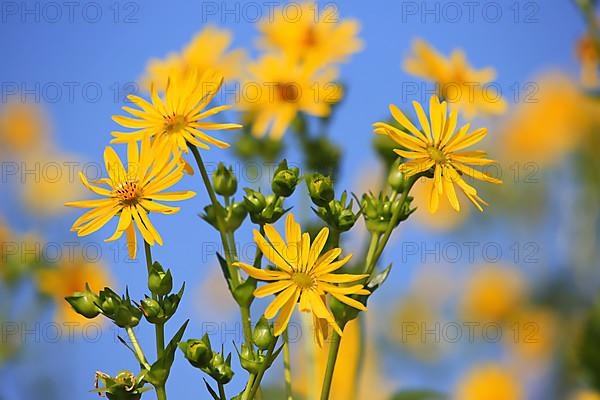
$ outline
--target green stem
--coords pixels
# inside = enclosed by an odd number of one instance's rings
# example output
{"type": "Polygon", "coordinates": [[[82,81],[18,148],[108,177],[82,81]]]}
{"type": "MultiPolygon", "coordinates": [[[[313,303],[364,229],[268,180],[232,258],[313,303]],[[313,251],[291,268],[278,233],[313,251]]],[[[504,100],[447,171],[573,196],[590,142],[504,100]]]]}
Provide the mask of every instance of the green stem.
{"type": "Polygon", "coordinates": [[[245,389],[242,396],[242,400],[247,400],[247,396],[248,396],[251,390],[255,380],[256,376],[256,374],[252,373],[249,376],[245,389]]]}
{"type": "MultiPolygon", "coordinates": [[[[164,352],[164,324],[155,324],[155,330],[156,344],[157,360],[161,358],[164,352]]],[[[147,265],[148,272],[150,271],[153,263],[150,245],[145,241],[144,241],[146,261],[147,265]]],[[[158,399],[159,400],[166,400],[166,390],[163,384],[155,387],[158,399]]],[[[158,296],[154,294],[152,296],[153,300],[158,300],[158,296]]]]}
{"type": "Polygon", "coordinates": [[[373,233],[371,237],[371,241],[370,241],[365,264],[367,267],[366,274],[371,275],[375,265],[372,261],[380,239],[382,235],[375,233],[373,233]]]}
{"type": "Polygon", "coordinates": [[[332,339],[330,343],[326,370],[320,399],[323,400],[329,400],[329,399],[334,372],[341,341],[341,337],[338,333],[334,331],[332,339]]]}
{"type": "Polygon", "coordinates": [[[222,207],[217,198],[209,178],[207,171],[197,147],[188,143],[188,145],[194,157],[199,169],[205,186],[212,204],[215,209],[215,212],[217,216],[217,221],[218,229],[223,247],[225,258],[227,262],[233,286],[236,287],[239,285],[240,281],[239,271],[232,266],[233,261],[232,257],[233,253],[232,253],[226,231],[223,225],[222,216],[219,211],[222,207]]]}
{"type": "Polygon", "coordinates": [[[242,305],[244,306],[240,306],[241,316],[245,343],[252,349],[252,335],[250,307],[246,305],[242,305]]]}
{"type": "Polygon", "coordinates": [[[287,328],[283,333],[283,355],[284,369],[284,373],[286,392],[286,400],[292,400],[293,398],[291,369],[290,354],[289,340],[287,328]]]}
{"type": "Polygon", "coordinates": [[[278,340],[273,340],[272,345],[268,348],[264,363],[262,364],[254,382],[248,396],[244,393],[243,399],[252,400],[254,399],[258,390],[259,390],[262,379],[266,371],[268,365],[272,363],[272,357],[277,341],[278,340]]]}
{"type": "Polygon", "coordinates": [[[227,400],[227,398],[225,392],[224,385],[222,383],[218,383],[219,393],[220,398],[223,400],[227,400]]]}
{"type": "Polygon", "coordinates": [[[375,266],[388,242],[392,232],[398,222],[401,213],[407,200],[410,191],[415,183],[423,174],[416,174],[408,179],[407,184],[399,201],[400,205],[394,212],[387,229],[386,230],[373,253],[369,263],[367,265],[367,273],[371,274],[374,270],[375,266]]]}
{"type": "Polygon", "coordinates": [[[145,369],[149,370],[150,366],[146,359],[146,358],[133,329],[134,328],[128,327],[130,328],[126,328],[126,332],[130,340],[135,353],[136,357],[140,363],[145,369]]]}

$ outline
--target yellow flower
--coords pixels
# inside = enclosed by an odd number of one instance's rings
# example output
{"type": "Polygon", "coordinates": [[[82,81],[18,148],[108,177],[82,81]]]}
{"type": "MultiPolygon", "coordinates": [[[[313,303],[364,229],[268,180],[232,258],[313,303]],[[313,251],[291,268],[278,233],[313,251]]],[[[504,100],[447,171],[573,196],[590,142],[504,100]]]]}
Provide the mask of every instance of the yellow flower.
{"type": "Polygon", "coordinates": [[[44,152],[40,151],[25,156],[25,162],[28,167],[39,169],[42,173],[28,177],[22,181],[22,198],[29,211],[36,216],[51,216],[61,214],[65,212],[64,203],[70,200],[76,199],[81,197],[83,191],[81,187],[75,180],[72,167],[76,162],[74,157],[68,155],[48,153],[47,148],[44,152]]]}
{"type": "Polygon", "coordinates": [[[456,132],[458,112],[452,111],[448,119],[447,102],[439,102],[438,96],[433,96],[430,101],[429,120],[419,102],[412,102],[424,133],[419,130],[395,105],[389,105],[393,118],[411,134],[383,122],[374,123],[375,133],[387,135],[405,149],[394,149],[395,154],[410,160],[400,165],[400,170],[408,177],[434,168],[434,175],[430,191],[429,210],[432,214],[437,211],[439,206],[439,196],[445,193],[451,205],[457,212],[461,209],[453,184],[457,184],[465,195],[479,210],[484,211],[480,203],[487,205],[477,194],[476,189],[466,183],[461,174],[477,179],[493,183],[501,183],[502,181],[473,168],[472,166],[484,166],[495,162],[486,158],[486,153],[482,151],[464,151],[464,149],[481,141],[487,134],[487,128],[480,128],[469,134],[470,124],[465,125],[456,132]]]}
{"type": "Polygon", "coordinates": [[[357,37],[360,27],[358,21],[350,19],[339,21],[337,10],[333,7],[328,7],[320,11],[317,3],[311,2],[295,3],[297,16],[289,17],[287,9],[275,9],[271,17],[260,22],[258,26],[263,35],[259,44],[270,51],[277,51],[297,62],[305,62],[311,66],[320,67],[333,63],[346,61],[349,56],[363,49],[363,42],[357,37]]]}
{"type": "Polygon", "coordinates": [[[238,129],[242,125],[230,123],[215,123],[202,120],[232,107],[224,105],[204,110],[220,89],[223,81],[223,77],[208,71],[199,76],[195,71],[172,79],[167,87],[164,99],[159,98],[155,86],[151,91],[151,103],[135,95],[129,95],[130,101],[137,105],[139,109],[128,107],[122,109],[136,118],[125,116],[113,116],[113,120],[124,127],[136,129],[132,132],[112,132],[114,138],[110,143],[126,143],[132,140],[140,140],[147,136],[152,137],[156,142],[168,144],[170,150],[175,152],[179,151],[188,152],[188,143],[204,149],[209,149],[207,142],[221,148],[228,148],[228,144],[206,134],[203,130],[238,129]]]}
{"type": "Polygon", "coordinates": [[[526,285],[522,276],[518,270],[504,266],[490,265],[485,265],[475,269],[466,284],[464,291],[461,305],[465,319],[475,319],[488,322],[499,322],[504,320],[515,312],[523,302],[526,290],[526,285]]]}
{"type": "Polygon", "coordinates": [[[502,137],[501,145],[502,159],[508,163],[522,163],[518,169],[527,172],[528,168],[526,163],[535,163],[537,167],[549,167],[557,164],[568,154],[579,146],[585,136],[591,132],[596,124],[600,123],[600,107],[595,100],[591,99],[578,87],[576,82],[562,73],[553,72],[542,75],[536,79],[536,91],[530,101],[519,104],[499,129],[502,137]]]}
{"type": "Polygon", "coordinates": [[[141,150],[136,142],[130,142],[127,147],[128,159],[127,170],[112,147],[106,147],[104,154],[105,166],[109,176],[94,183],[105,185],[106,187],[91,184],[82,172],[79,177],[88,189],[105,198],[66,203],[67,206],[93,209],[84,214],[73,223],[72,230],[77,232],[79,236],[85,236],[97,231],[115,216],[119,214],[119,221],[115,233],[105,241],[118,240],[125,231],[130,258],[135,259],[137,248],[135,224],[146,242],[151,245],[163,243],[162,238],[147,216],[149,212],[172,214],[178,212],[180,208],[162,205],[157,201],[178,201],[192,198],[196,194],[190,191],[174,192],[163,192],[182,179],[184,166],[178,155],[171,157],[171,153],[163,147],[158,146],[156,140],[151,145],[148,137],[141,142],[141,150]]]}
{"type": "Polygon", "coordinates": [[[522,384],[506,369],[501,366],[490,364],[476,367],[471,371],[459,382],[454,398],[456,400],[520,400],[524,399],[522,384]]]}
{"type": "Polygon", "coordinates": [[[572,400],[600,400],[600,395],[596,392],[589,390],[582,390],[578,392],[572,397],[572,400]]]}
{"type": "Polygon", "coordinates": [[[213,70],[222,75],[227,82],[240,76],[246,55],[243,49],[235,49],[228,51],[233,38],[230,31],[212,26],[207,26],[193,38],[180,54],[171,52],[165,59],[152,59],[148,64],[146,74],[142,79],[141,85],[149,91],[153,83],[158,91],[164,91],[169,80],[176,76],[185,74],[193,70],[200,75],[207,71],[213,70]]]}
{"type": "Polygon", "coordinates": [[[514,328],[510,334],[505,336],[507,344],[521,359],[529,361],[545,363],[551,356],[557,342],[559,330],[558,321],[555,314],[551,310],[542,308],[536,309],[528,309],[519,311],[515,316],[514,322],[511,326],[514,328]]]}
{"type": "Polygon", "coordinates": [[[489,85],[494,81],[496,74],[495,70],[489,67],[477,70],[470,66],[463,51],[458,49],[453,51],[449,58],[443,56],[423,40],[416,40],[413,44],[414,54],[405,60],[404,67],[406,72],[424,79],[435,82],[438,95],[448,101],[460,111],[469,119],[480,113],[491,115],[502,114],[506,109],[506,102],[498,96],[494,87],[489,85]]]}
{"type": "Polygon", "coordinates": [[[103,264],[96,262],[90,262],[83,259],[79,259],[68,262],[61,262],[55,267],[39,270],[36,276],[36,281],[39,292],[50,297],[56,302],[57,310],[56,321],[61,322],[84,324],[89,322],[89,320],[75,312],[69,304],[65,301],[65,297],[71,295],[76,292],[83,292],[87,283],[93,291],[98,291],[112,284],[112,278],[108,270],[103,264]]]}
{"type": "Polygon", "coordinates": [[[36,104],[15,102],[7,104],[0,114],[0,142],[7,150],[19,152],[29,151],[33,148],[42,148],[44,144],[45,136],[48,130],[47,123],[39,107],[36,104]]]}
{"type": "Polygon", "coordinates": [[[597,45],[596,40],[592,37],[588,33],[579,40],[577,44],[577,55],[581,64],[581,82],[584,87],[589,88],[596,88],[599,84],[598,70],[600,66],[600,56],[597,45]]]}
{"type": "Polygon", "coordinates": [[[304,63],[295,63],[288,58],[266,55],[249,67],[250,78],[243,85],[240,108],[251,113],[253,117],[252,133],[258,137],[263,136],[269,129],[273,138],[280,139],[298,113],[303,112],[314,116],[325,117],[330,114],[332,104],[338,102],[342,96],[341,86],[334,82],[337,77],[337,71],[332,68],[318,71],[304,63]]]}
{"type": "MultiPolygon", "coordinates": [[[[341,336],[342,332],[326,305],[325,295],[329,294],[341,302],[363,311],[367,308],[361,303],[347,296],[355,294],[360,295],[370,294],[362,285],[357,282],[368,275],[340,274],[333,273],[347,263],[351,256],[335,261],[342,251],[340,248],[334,248],[320,255],[326,243],[329,233],[328,228],[323,228],[315,238],[311,246],[309,233],[301,233],[301,227],[295,220],[293,215],[289,214],[286,220],[286,242],[271,224],[265,225],[266,240],[258,231],[254,229],[254,239],[264,256],[276,266],[278,270],[261,270],[241,262],[233,263],[255,279],[272,282],[255,290],[254,295],[259,298],[279,293],[265,311],[264,316],[270,320],[280,311],[275,327],[275,335],[279,335],[286,329],[297,301],[301,312],[311,312],[316,319],[327,321],[341,336]],[[351,286],[338,286],[337,283],[355,283],[351,286]]],[[[317,341],[322,339],[317,333],[317,341]]],[[[315,330],[321,331],[322,325],[315,330]]]]}

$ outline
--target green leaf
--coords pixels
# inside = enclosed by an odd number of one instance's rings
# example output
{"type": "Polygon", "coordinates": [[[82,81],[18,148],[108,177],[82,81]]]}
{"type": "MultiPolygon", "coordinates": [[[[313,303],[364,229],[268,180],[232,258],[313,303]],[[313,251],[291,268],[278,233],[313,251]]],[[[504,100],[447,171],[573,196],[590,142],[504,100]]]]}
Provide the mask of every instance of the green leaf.
{"type": "Polygon", "coordinates": [[[367,287],[371,293],[372,293],[380,287],[381,287],[390,274],[392,268],[392,264],[389,264],[384,270],[376,275],[368,282],[367,287]]]}
{"type": "Polygon", "coordinates": [[[188,319],[181,327],[165,348],[161,358],[156,361],[151,367],[146,376],[145,380],[155,386],[161,386],[165,384],[168,378],[175,357],[175,353],[189,322],[188,319]]]}
{"type": "Polygon", "coordinates": [[[390,400],[446,400],[447,396],[441,393],[428,390],[410,390],[408,391],[404,391],[397,393],[390,398],[390,400]]]}
{"type": "Polygon", "coordinates": [[[217,400],[221,400],[216,392],[210,385],[206,380],[204,377],[203,380],[205,384],[207,389],[213,398],[213,399],[217,400]]]}

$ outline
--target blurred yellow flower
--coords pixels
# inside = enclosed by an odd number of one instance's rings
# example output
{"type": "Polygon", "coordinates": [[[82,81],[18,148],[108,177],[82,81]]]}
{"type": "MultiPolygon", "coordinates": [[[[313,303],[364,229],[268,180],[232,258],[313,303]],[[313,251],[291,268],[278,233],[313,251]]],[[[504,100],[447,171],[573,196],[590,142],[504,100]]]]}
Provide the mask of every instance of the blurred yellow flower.
{"type": "Polygon", "coordinates": [[[582,390],[578,392],[570,399],[573,400],[600,400],[600,394],[596,392],[589,390],[582,390]]]}
{"type": "Polygon", "coordinates": [[[530,361],[545,362],[551,356],[557,342],[557,335],[559,331],[558,321],[555,315],[551,310],[543,309],[534,309],[529,308],[518,311],[511,323],[511,327],[510,334],[505,336],[505,340],[510,349],[514,351],[517,356],[524,360],[530,361]]]}
{"type": "Polygon", "coordinates": [[[339,84],[335,83],[337,76],[337,71],[332,68],[317,71],[303,63],[295,63],[289,59],[268,54],[248,67],[250,76],[243,84],[241,100],[239,105],[242,110],[249,112],[252,116],[252,135],[259,137],[270,131],[271,136],[275,139],[280,139],[299,112],[303,112],[314,116],[325,117],[330,114],[332,105],[341,99],[343,90],[339,84]]]}
{"type": "Polygon", "coordinates": [[[244,49],[229,49],[234,38],[230,31],[212,26],[207,26],[194,37],[181,53],[171,53],[164,59],[153,59],[148,63],[145,76],[141,80],[141,86],[150,92],[152,84],[161,92],[165,91],[169,79],[195,71],[199,76],[208,71],[214,71],[223,76],[225,81],[229,81],[239,78],[246,56],[244,49]]]}
{"type": "Polygon", "coordinates": [[[503,159],[507,162],[530,162],[542,167],[555,165],[559,163],[565,155],[572,151],[580,144],[583,137],[596,125],[600,122],[600,104],[590,98],[578,87],[576,82],[560,72],[542,74],[537,80],[537,92],[532,101],[519,104],[500,128],[501,138],[500,145],[503,159]]]}
{"type": "MultiPolygon", "coordinates": [[[[264,315],[268,319],[272,319],[281,310],[275,325],[275,335],[280,335],[286,329],[297,302],[301,312],[311,312],[316,319],[326,320],[341,336],[343,332],[337,324],[333,315],[327,307],[325,296],[329,294],[341,302],[360,310],[366,311],[365,305],[347,296],[354,294],[364,295],[369,293],[358,281],[368,275],[340,274],[334,273],[348,262],[351,256],[335,261],[342,251],[340,248],[334,248],[321,255],[329,235],[329,228],[323,228],[314,239],[312,243],[308,233],[302,233],[300,225],[296,222],[291,212],[286,219],[286,242],[271,224],[264,225],[266,238],[254,229],[254,240],[266,258],[276,266],[278,270],[262,270],[241,262],[236,262],[232,265],[239,267],[255,279],[272,282],[255,290],[254,295],[259,298],[279,293],[266,309],[264,315]],[[338,283],[346,284],[355,283],[351,286],[337,286],[338,283]]],[[[318,324],[315,334],[318,343],[321,343],[326,335],[323,328],[327,325],[318,324]]]]}
{"type": "Polygon", "coordinates": [[[75,181],[77,177],[74,173],[73,167],[77,162],[75,157],[64,154],[51,154],[47,150],[25,155],[24,162],[29,169],[39,171],[39,173],[26,176],[21,183],[21,195],[24,203],[32,214],[39,216],[52,216],[62,214],[66,211],[64,203],[70,200],[80,198],[83,192],[81,186],[75,181]]]}
{"type": "Polygon", "coordinates": [[[476,189],[466,183],[461,175],[488,182],[498,184],[502,181],[476,169],[472,166],[485,166],[495,162],[485,158],[487,154],[483,151],[465,151],[463,150],[479,142],[487,135],[487,128],[480,128],[469,134],[470,124],[465,125],[456,132],[458,115],[456,111],[452,111],[448,119],[448,110],[446,101],[440,103],[437,95],[430,98],[429,120],[423,108],[418,102],[414,101],[413,104],[423,131],[422,133],[395,105],[390,105],[390,111],[395,120],[409,132],[403,131],[385,122],[378,122],[373,125],[375,134],[386,134],[404,149],[394,149],[396,154],[411,161],[404,162],[400,166],[400,170],[408,177],[425,172],[433,168],[433,178],[430,191],[429,210],[433,214],[439,209],[439,196],[445,194],[451,205],[456,211],[460,211],[460,206],[454,185],[457,184],[465,195],[479,210],[483,211],[481,204],[488,204],[477,195],[476,189]]]}
{"type": "Polygon", "coordinates": [[[404,68],[407,73],[434,82],[439,96],[448,102],[469,120],[479,114],[490,115],[502,114],[506,109],[506,103],[492,84],[496,77],[496,71],[490,67],[478,70],[469,65],[464,52],[458,49],[454,50],[449,58],[444,57],[431,46],[423,40],[418,39],[413,42],[413,54],[404,61],[404,68]]]}
{"type": "Polygon", "coordinates": [[[119,221],[115,233],[105,241],[116,241],[126,232],[128,252],[131,259],[136,258],[137,240],[134,225],[138,228],[148,245],[163,244],[162,238],[147,216],[151,212],[166,214],[172,214],[178,212],[180,208],[163,205],[157,201],[178,201],[192,198],[196,194],[190,191],[174,192],[163,192],[181,180],[184,166],[177,155],[172,157],[170,152],[164,146],[158,146],[157,141],[151,142],[147,136],[141,143],[141,150],[136,142],[130,142],[127,147],[128,161],[126,168],[112,147],[106,147],[104,154],[105,167],[109,176],[96,182],[107,187],[90,184],[84,174],[80,173],[80,179],[88,189],[105,198],[93,200],[85,200],[67,203],[66,206],[93,209],[84,214],[74,222],[71,230],[77,232],[79,236],[85,236],[97,231],[118,214],[119,221]]]}
{"type": "Polygon", "coordinates": [[[349,56],[363,49],[363,42],[357,37],[360,27],[358,21],[350,19],[340,21],[337,7],[333,6],[320,10],[317,2],[304,2],[294,4],[296,16],[290,16],[290,7],[275,9],[272,15],[260,22],[258,27],[264,36],[260,39],[259,45],[269,51],[280,52],[295,62],[304,62],[308,65],[319,68],[329,64],[346,61],[349,56]]]}
{"type": "Polygon", "coordinates": [[[65,297],[71,295],[75,292],[83,292],[87,283],[93,291],[98,291],[113,284],[113,280],[108,269],[102,263],[89,261],[82,259],[76,259],[72,260],[59,262],[56,266],[42,269],[37,272],[36,277],[36,281],[39,292],[53,299],[57,306],[56,321],[60,323],[64,322],[81,324],[80,328],[90,321],[89,320],[75,312],[65,300],[65,297]]]}
{"type": "Polygon", "coordinates": [[[42,148],[45,143],[46,137],[49,130],[48,123],[44,117],[42,111],[38,105],[31,103],[12,102],[5,105],[0,114],[0,147],[9,151],[18,152],[30,151],[35,148],[42,148]]]}
{"type": "Polygon", "coordinates": [[[522,275],[517,269],[502,265],[490,264],[476,267],[466,283],[463,293],[461,303],[462,312],[466,320],[473,320],[491,322],[501,322],[516,312],[524,301],[526,290],[526,284],[522,275]]]}
{"type": "Polygon", "coordinates": [[[600,56],[597,45],[596,40],[592,37],[588,33],[579,40],[577,44],[577,55],[581,64],[581,73],[580,77],[582,85],[587,88],[596,88],[600,84],[599,80],[600,56]]]}
{"type": "Polygon", "coordinates": [[[469,372],[458,384],[453,398],[456,400],[520,400],[524,399],[523,387],[520,381],[507,369],[499,365],[490,364],[478,366],[469,372]]]}
{"type": "Polygon", "coordinates": [[[223,81],[223,77],[212,72],[206,72],[200,75],[193,71],[191,73],[180,76],[170,81],[163,100],[157,95],[156,87],[152,89],[151,98],[152,104],[139,96],[131,95],[127,97],[140,108],[137,109],[126,106],[122,109],[136,118],[126,116],[113,116],[113,120],[124,127],[136,130],[132,132],[112,132],[114,138],[110,143],[125,143],[135,140],[141,140],[146,137],[151,137],[160,144],[167,144],[167,149],[175,153],[182,151],[187,153],[189,144],[205,149],[210,149],[206,143],[212,144],[220,148],[228,148],[228,144],[206,134],[203,130],[221,130],[238,129],[242,125],[230,123],[217,123],[202,121],[207,118],[230,108],[228,105],[222,105],[203,111],[219,91],[223,81]]]}

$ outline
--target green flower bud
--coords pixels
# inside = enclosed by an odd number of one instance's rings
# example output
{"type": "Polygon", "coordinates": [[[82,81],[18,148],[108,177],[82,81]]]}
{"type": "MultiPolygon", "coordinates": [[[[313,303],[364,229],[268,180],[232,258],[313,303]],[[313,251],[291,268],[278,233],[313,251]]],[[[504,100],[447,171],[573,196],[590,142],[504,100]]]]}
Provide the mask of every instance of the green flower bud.
{"type": "Polygon", "coordinates": [[[268,349],[271,345],[275,337],[271,326],[267,320],[263,315],[259,320],[254,329],[252,337],[253,342],[259,349],[264,350],[268,349]]]}
{"type": "Polygon", "coordinates": [[[121,303],[121,297],[109,288],[106,288],[100,292],[99,297],[99,305],[101,310],[103,314],[110,318],[115,313],[116,309],[121,303]]]}
{"type": "Polygon", "coordinates": [[[408,196],[406,203],[402,204],[398,198],[392,201],[381,193],[377,198],[371,193],[363,195],[361,202],[366,225],[368,230],[373,233],[385,233],[395,213],[398,212],[398,218],[393,229],[402,221],[406,220],[416,209],[410,207],[412,198],[408,196]]]}
{"type": "Polygon", "coordinates": [[[353,200],[346,204],[347,196],[347,192],[344,191],[341,196],[340,200],[332,200],[327,207],[320,207],[313,210],[322,220],[335,229],[340,232],[344,232],[350,230],[354,225],[359,215],[352,210],[353,206],[353,200]]]}
{"type": "Polygon", "coordinates": [[[239,353],[240,363],[242,367],[247,371],[251,373],[255,374],[259,373],[265,360],[264,356],[259,354],[255,354],[251,347],[243,343],[241,346],[241,352],[239,353]]]}
{"type": "Polygon", "coordinates": [[[147,297],[141,301],[141,307],[142,312],[146,318],[150,323],[157,324],[163,323],[166,321],[165,314],[159,303],[155,300],[147,297]]]}
{"type": "MultiPolygon", "coordinates": [[[[254,223],[265,224],[271,224],[277,221],[286,211],[283,207],[283,198],[273,194],[266,197],[266,206],[261,213],[259,218],[255,218],[253,221],[254,223]]],[[[252,214],[251,217],[252,220],[252,214]]]]}
{"type": "Polygon", "coordinates": [[[148,279],[148,287],[152,293],[159,296],[163,296],[169,294],[173,287],[173,281],[171,272],[167,269],[166,273],[160,263],[154,262],[150,269],[148,279]]]}
{"type": "Polygon", "coordinates": [[[247,211],[245,206],[243,202],[238,202],[230,205],[227,209],[227,215],[225,219],[226,223],[226,227],[227,231],[232,232],[238,229],[245,219],[247,215],[247,211]]]}
{"type": "Polygon", "coordinates": [[[223,196],[231,196],[235,194],[237,190],[237,180],[233,172],[232,168],[226,168],[222,162],[218,164],[217,170],[213,174],[212,179],[215,192],[223,196]]]}
{"type": "Polygon", "coordinates": [[[228,355],[227,359],[224,359],[222,353],[214,353],[212,358],[209,363],[208,370],[209,368],[209,375],[218,382],[222,384],[226,384],[230,382],[234,374],[233,370],[231,368],[231,354],[228,355]]]}
{"type": "Polygon", "coordinates": [[[241,306],[250,306],[254,299],[254,290],[256,289],[257,281],[253,278],[249,277],[249,278],[235,288],[233,292],[233,296],[237,303],[241,306]]]}
{"type": "Polygon", "coordinates": [[[206,333],[201,340],[191,339],[186,342],[179,343],[180,348],[184,354],[185,358],[195,367],[201,369],[207,368],[213,357],[210,341],[206,333]]]}
{"type": "Polygon", "coordinates": [[[315,205],[322,207],[326,207],[334,198],[334,190],[332,181],[331,177],[323,175],[319,173],[314,173],[306,178],[306,182],[311,199],[315,205]]]}
{"type": "Polygon", "coordinates": [[[88,284],[86,282],[86,290],[83,292],[77,292],[72,295],[64,298],[77,313],[85,317],[85,318],[92,319],[99,315],[101,311],[97,304],[101,303],[100,302],[98,295],[94,294],[91,290],[88,284]]]}
{"type": "Polygon", "coordinates": [[[289,197],[294,191],[298,183],[299,179],[299,168],[288,168],[287,162],[286,158],[279,163],[278,167],[274,173],[273,177],[272,186],[273,193],[279,196],[285,197],[289,197]]]}
{"type": "Polygon", "coordinates": [[[104,386],[99,388],[97,383],[95,392],[100,394],[104,393],[109,400],[140,400],[143,392],[146,391],[143,380],[138,380],[132,372],[128,371],[120,371],[115,378],[113,378],[107,374],[101,372],[97,372],[97,381],[103,382],[104,386]]]}
{"type": "MultiPolygon", "coordinates": [[[[336,320],[339,326],[343,329],[346,323],[356,318],[359,314],[360,310],[345,304],[332,297],[329,302],[330,309],[336,320]]],[[[349,297],[355,297],[354,295],[349,297]]]]}
{"type": "Polygon", "coordinates": [[[163,307],[165,315],[167,319],[171,317],[176,311],[179,305],[181,298],[179,294],[171,294],[164,299],[163,303],[163,307]]]}
{"type": "Polygon", "coordinates": [[[397,160],[392,166],[389,173],[387,181],[388,185],[394,190],[398,193],[402,193],[404,191],[406,182],[405,181],[405,177],[403,173],[399,171],[400,159],[397,160]]]}
{"type": "Polygon", "coordinates": [[[265,208],[266,204],[266,200],[263,194],[257,191],[247,188],[245,188],[246,196],[244,196],[244,204],[248,212],[252,215],[258,214],[265,208]]]}

